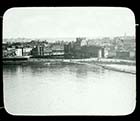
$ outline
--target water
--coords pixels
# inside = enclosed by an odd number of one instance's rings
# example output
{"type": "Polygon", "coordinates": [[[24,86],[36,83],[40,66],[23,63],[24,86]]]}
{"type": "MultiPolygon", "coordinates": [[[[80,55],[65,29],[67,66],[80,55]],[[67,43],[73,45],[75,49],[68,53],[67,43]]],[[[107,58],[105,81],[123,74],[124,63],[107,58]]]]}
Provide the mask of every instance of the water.
{"type": "Polygon", "coordinates": [[[8,66],[4,65],[3,70],[4,92],[4,102],[5,108],[7,112],[13,115],[125,115],[129,114],[134,111],[136,101],[135,100],[136,96],[135,91],[136,93],[136,77],[135,75],[112,71],[103,69],[103,68],[95,66],[79,65],[56,65],[44,66],[40,65],[36,66],[20,66],[12,65],[8,66]]]}

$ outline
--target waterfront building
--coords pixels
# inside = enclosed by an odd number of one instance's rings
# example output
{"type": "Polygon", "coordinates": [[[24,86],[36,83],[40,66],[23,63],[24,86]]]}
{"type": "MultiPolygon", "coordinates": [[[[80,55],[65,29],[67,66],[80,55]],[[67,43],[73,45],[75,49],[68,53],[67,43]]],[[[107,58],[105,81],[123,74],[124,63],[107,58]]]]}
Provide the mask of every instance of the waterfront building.
{"type": "Polygon", "coordinates": [[[43,56],[44,54],[44,50],[43,52],[44,48],[44,47],[40,45],[38,45],[37,48],[37,55],[39,56],[43,56]]]}
{"type": "Polygon", "coordinates": [[[44,47],[44,56],[52,55],[52,50],[50,46],[46,47],[44,47]]]}
{"type": "Polygon", "coordinates": [[[136,54],[135,51],[130,51],[130,54],[129,55],[131,59],[135,59],[136,58],[136,54]]]}
{"type": "Polygon", "coordinates": [[[3,50],[3,57],[11,57],[16,56],[16,52],[14,51],[17,51],[13,48],[8,48],[5,50],[3,50]]]}
{"type": "Polygon", "coordinates": [[[2,45],[2,49],[5,50],[8,48],[8,44],[7,43],[3,43],[2,45]]]}
{"type": "Polygon", "coordinates": [[[31,51],[31,55],[34,56],[40,56],[40,51],[41,47],[39,46],[34,47],[31,51]]]}
{"type": "Polygon", "coordinates": [[[87,38],[76,38],[76,42],[72,43],[71,41],[69,44],[65,45],[64,50],[65,54],[65,58],[88,58],[93,57],[100,58],[104,57],[104,48],[100,46],[94,45],[90,45],[88,44],[88,40],[85,39],[87,38]]]}
{"type": "Polygon", "coordinates": [[[87,58],[91,57],[100,58],[104,57],[104,48],[103,48],[99,46],[84,46],[81,48],[81,52],[83,56],[84,54],[84,57],[89,57],[87,58]]]}
{"type": "Polygon", "coordinates": [[[51,48],[52,50],[52,55],[64,55],[64,46],[65,45],[61,44],[56,43],[58,44],[53,44],[51,48]]]}
{"type": "Polygon", "coordinates": [[[31,53],[32,48],[24,47],[26,48],[22,48],[22,55],[25,56],[29,56],[31,53]]]}
{"type": "Polygon", "coordinates": [[[23,56],[23,52],[22,48],[18,48],[17,50],[16,48],[15,54],[16,52],[16,56],[23,56]]]}
{"type": "Polygon", "coordinates": [[[64,45],[64,57],[67,58],[72,58],[73,54],[74,43],[72,42],[70,42],[64,45]]]}
{"type": "Polygon", "coordinates": [[[128,59],[130,57],[130,53],[127,51],[116,51],[116,58],[123,59],[128,59]]]}
{"type": "Polygon", "coordinates": [[[49,45],[48,46],[40,45],[39,45],[32,49],[31,54],[34,56],[42,56],[40,57],[47,56],[60,55],[64,55],[64,45],[60,44],[55,44],[57,43],[49,45]]]}
{"type": "Polygon", "coordinates": [[[83,39],[81,42],[81,46],[87,46],[88,44],[88,40],[87,39],[83,39]]]}
{"type": "Polygon", "coordinates": [[[104,47],[104,58],[108,58],[109,52],[109,48],[108,47],[104,47]]]}

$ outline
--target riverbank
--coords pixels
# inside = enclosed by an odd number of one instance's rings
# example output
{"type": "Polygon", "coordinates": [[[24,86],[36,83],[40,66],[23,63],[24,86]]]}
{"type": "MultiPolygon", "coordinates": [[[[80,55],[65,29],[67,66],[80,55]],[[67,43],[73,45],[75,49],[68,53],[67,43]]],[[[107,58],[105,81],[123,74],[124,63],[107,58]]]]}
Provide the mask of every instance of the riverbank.
{"type": "Polygon", "coordinates": [[[100,66],[106,69],[112,70],[115,71],[123,72],[132,74],[136,74],[136,66],[132,65],[126,65],[112,64],[97,64],[100,66]]]}
{"type": "Polygon", "coordinates": [[[136,62],[134,60],[130,60],[114,59],[101,59],[95,58],[79,59],[53,59],[37,58],[29,58],[25,60],[18,60],[20,59],[16,60],[12,60],[6,59],[8,60],[3,60],[3,64],[14,64],[12,65],[19,64],[28,64],[26,65],[31,64],[40,64],[47,63],[47,62],[51,64],[56,63],[66,63],[68,64],[78,62],[85,62],[91,64],[96,64],[94,63],[101,64],[113,64],[128,65],[136,65],[136,62]]]}
{"type": "Polygon", "coordinates": [[[91,58],[87,59],[73,59],[70,61],[74,62],[72,61],[77,62],[81,62],[94,63],[108,64],[117,64],[130,65],[136,65],[136,64],[135,60],[129,60],[117,59],[113,59],[99,58],[101,59],[97,58],[91,58]]]}
{"type": "Polygon", "coordinates": [[[132,60],[113,59],[103,59],[105,58],[101,59],[95,58],[79,59],[51,59],[33,58],[29,58],[26,60],[22,60],[18,61],[20,60],[9,61],[11,60],[3,61],[4,66],[5,65],[41,65],[45,66],[56,65],[67,64],[65,65],[76,64],[83,64],[91,66],[94,65],[100,66],[104,68],[105,69],[107,69],[115,71],[123,72],[127,73],[136,74],[136,62],[132,60]]]}
{"type": "Polygon", "coordinates": [[[136,66],[133,64],[128,64],[116,63],[118,64],[114,63],[110,63],[109,65],[109,63],[95,62],[96,61],[92,62],[94,61],[90,62],[86,62],[82,61],[84,62],[72,62],[74,63],[81,64],[89,66],[96,66],[94,65],[98,66],[102,67],[102,68],[114,71],[122,72],[132,74],[136,74],[136,66]]]}
{"type": "MultiPolygon", "coordinates": [[[[86,61],[86,63],[93,65],[91,64],[95,64],[104,68],[104,69],[108,69],[109,70],[121,72],[133,74],[136,74],[136,62],[133,60],[129,60],[115,59],[98,59],[100,60],[96,59],[98,60],[93,59],[92,61],[86,61]]],[[[84,61],[79,61],[82,62],[84,61]]]]}

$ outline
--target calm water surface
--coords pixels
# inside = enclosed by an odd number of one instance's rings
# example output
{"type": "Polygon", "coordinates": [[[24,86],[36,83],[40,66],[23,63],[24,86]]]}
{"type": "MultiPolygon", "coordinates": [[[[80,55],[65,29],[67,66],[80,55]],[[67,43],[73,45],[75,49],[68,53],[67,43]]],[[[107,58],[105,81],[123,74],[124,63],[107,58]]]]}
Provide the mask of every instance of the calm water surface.
{"type": "Polygon", "coordinates": [[[103,69],[103,68],[95,66],[96,67],[92,67],[85,65],[57,65],[45,66],[41,65],[35,66],[20,66],[12,65],[8,66],[4,65],[3,68],[4,93],[4,102],[5,108],[9,114],[24,115],[106,115],[110,114],[115,115],[125,115],[130,113],[134,110],[136,101],[135,103],[136,93],[135,95],[136,87],[136,77],[135,75],[118,72],[103,69]]]}

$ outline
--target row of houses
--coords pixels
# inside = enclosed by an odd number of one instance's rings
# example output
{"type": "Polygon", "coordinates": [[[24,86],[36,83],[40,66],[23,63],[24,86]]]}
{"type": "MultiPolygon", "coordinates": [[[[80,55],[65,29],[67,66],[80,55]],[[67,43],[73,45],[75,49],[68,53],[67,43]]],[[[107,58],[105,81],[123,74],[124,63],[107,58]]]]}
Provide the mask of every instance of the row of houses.
{"type": "Polygon", "coordinates": [[[39,45],[32,49],[31,51],[31,55],[34,57],[41,57],[45,56],[43,57],[56,56],[62,56],[63,58],[64,54],[64,45],[59,43],[54,43],[56,44],[49,44],[45,46],[43,45],[39,45]]]}
{"type": "Polygon", "coordinates": [[[31,52],[32,48],[8,48],[5,50],[3,50],[3,57],[7,57],[20,56],[27,56],[31,55],[31,52]]]}
{"type": "Polygon", "coordinates": [[[112,44],[106,43],[108,44],[104,44],[98,45],[100,44],[94,44],[90,43],[90,41],[88,39],[84,38],[77,38],[76,42],[70,42],[69,44],[65,45],[65,54],[67,57],[68,58],[87,58],[91,57],[104,58],[112,58],[129,59],[135,59],[136,55],[135,53],[135,49],[133,49],[133,48],[129,46],[129,49],[125,49],[124,45],[122,48],[124,49],[120,49],[119,43],[117,46],[115,46],[112,44]]]}
{"type": "Polygon", "coordinates": [[[91,45],[93,46],[88,46],[84,44],[84,42],[85,38],[78,38],[77,37],[76,42],[71,42],[64,46],[66,47],[64,47],[65,53],[65,58],[83,58],[96,57],[100,57],[98,58],[104,57],[104,49],[102,47],[98,46],[95,46],[91,45]]]}
{"type": "Polygon", "coordinates": [[[33,44],[30,46],[24,46],[22,45],[15,47],[12,46],[7,48],[3,47],[3,57],[18,56],[23,56],[42,57],[46,57],[65,58],[88,58],[92,57],[101,58],[115,58],[130,59],[135,59],[135,50],[130,51],[132,50],[119,49],[121,48],[120,45],[118,46],[106,44],[107,45],[101,45],[91,44],[90,41],[84,37],[82,38],[76,38],[76,41],[69,42],[65,43],[64,42],[62,43],[56,42],[58,43],[51,43],[41,42],[35,43],[34,41],[30,42],[33,44]]]}

